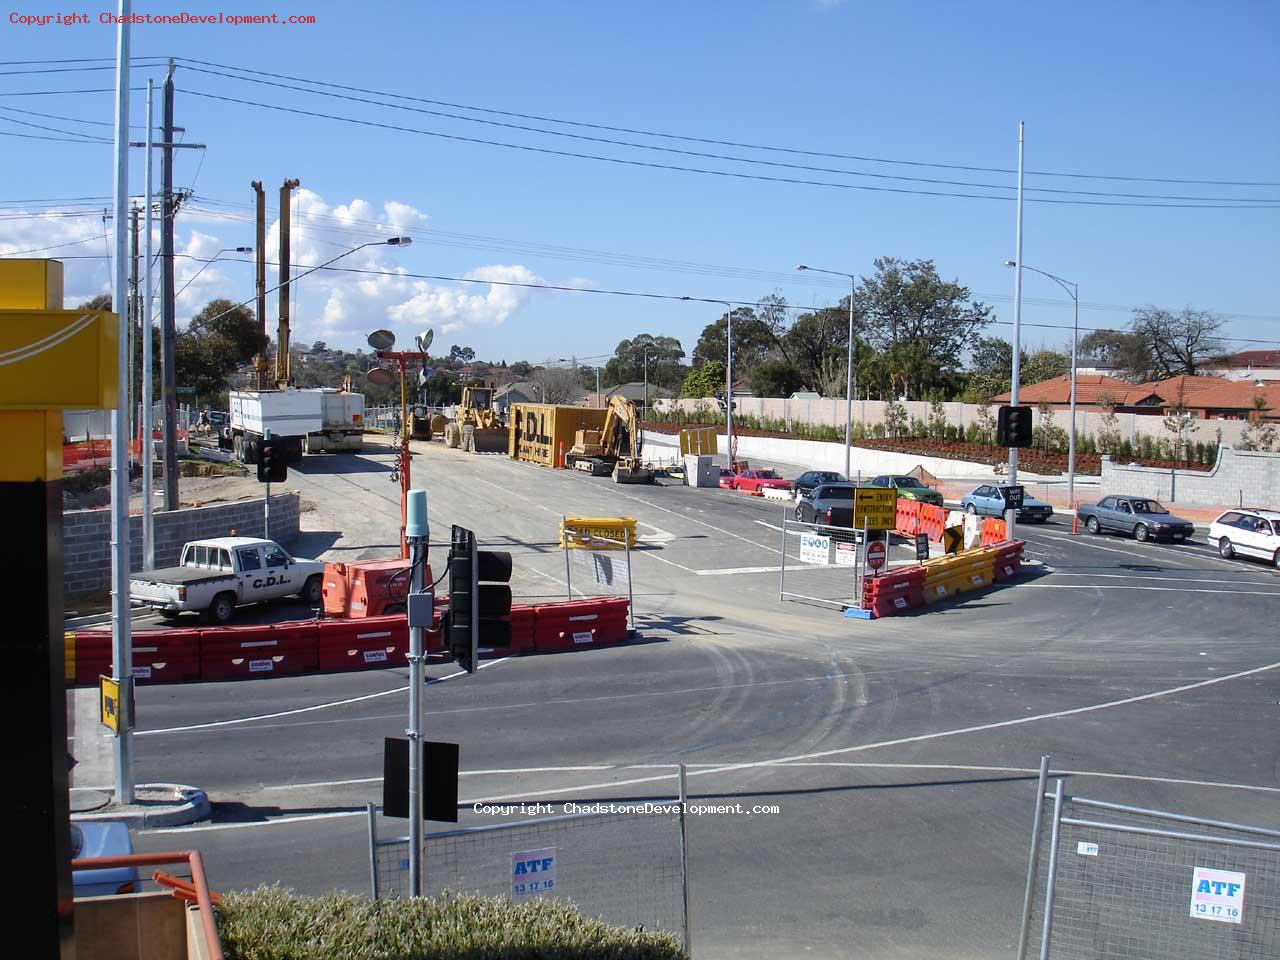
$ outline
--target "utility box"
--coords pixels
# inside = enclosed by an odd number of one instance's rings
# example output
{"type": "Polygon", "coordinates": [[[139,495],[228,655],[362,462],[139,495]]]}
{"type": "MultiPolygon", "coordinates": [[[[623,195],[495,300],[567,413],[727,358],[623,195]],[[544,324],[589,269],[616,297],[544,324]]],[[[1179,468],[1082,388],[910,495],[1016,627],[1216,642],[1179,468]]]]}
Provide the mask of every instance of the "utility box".
{"type": "Polygon", "coordinates": [[[718,487],[720,468],[712,455],[690,455],[684,456],[685,484],[692,487],[718,487]]]}

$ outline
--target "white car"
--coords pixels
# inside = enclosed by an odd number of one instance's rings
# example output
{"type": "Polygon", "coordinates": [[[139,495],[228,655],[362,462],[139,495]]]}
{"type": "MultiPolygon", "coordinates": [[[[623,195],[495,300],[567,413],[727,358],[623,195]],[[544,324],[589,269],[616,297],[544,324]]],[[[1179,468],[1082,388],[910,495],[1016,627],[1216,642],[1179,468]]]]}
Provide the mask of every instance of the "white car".
{"type": "Polygon", "coordinates": [[[1262,559],[1280,568],[1280,511],[1263,509],[1242,508],[1228,511],[1218,517],[1210,526],[1209,541],[1217,544],[1220,556],[1229,559],[1237,555],[1262,559]]]}

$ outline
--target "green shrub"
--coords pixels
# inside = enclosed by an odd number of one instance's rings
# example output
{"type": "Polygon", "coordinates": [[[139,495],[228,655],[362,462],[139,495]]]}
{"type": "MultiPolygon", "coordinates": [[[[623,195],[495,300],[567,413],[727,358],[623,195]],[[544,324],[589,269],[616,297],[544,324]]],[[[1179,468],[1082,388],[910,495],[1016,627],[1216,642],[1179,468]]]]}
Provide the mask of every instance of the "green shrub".
{"type": "Polygon", "coordinates": [[[954,441],[961,439],[959,429],[956,425],[948,424],[945,427],[945,440],[954,441]]]}
{"type": "Polygon", "coordinates": [[[219,931],[228,960],[503,960],[601,960],[682,960],[686,957],[675,935],[614,927],[583,916],[566,903],[539,899],[517,904],[506,900],[446,894],[438,899],[373,901],[357,896],[335,895],[313,898],[299,896],[278,887],[261,887],[253,891],[226,894],[219,912],[219,931]]]}

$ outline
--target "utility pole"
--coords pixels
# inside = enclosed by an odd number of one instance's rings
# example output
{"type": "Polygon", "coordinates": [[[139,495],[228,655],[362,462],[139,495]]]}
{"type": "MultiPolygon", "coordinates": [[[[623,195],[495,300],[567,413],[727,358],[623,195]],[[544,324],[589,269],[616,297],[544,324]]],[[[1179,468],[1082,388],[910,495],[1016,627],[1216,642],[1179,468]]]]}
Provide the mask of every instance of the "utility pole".
{"type": "Polygon", "coordinates": [[[162,203],[161,208],[161,279],[162,291],[161,322],[161,387],[163,407],[164,507],[166,511],[176,510],[179,505],[176,444],[176,420],[177,416],[175,364],[176,332],[176,316],[174,262],[174,223],[176,208],[173,187],[174,97],[174,62],[171,58],[163,89],[163,132],[161,174],[162,203]]]}
{"type": "Polygon", "coordinates": [[[130,571],[128,454],[129,393],[127,273],[127,211],[129,199],[128,167],[131,10],[130,0],[120,0],[117,36],[115,123],[113,309],[122,322],[117,345],[117,403],[112,415],[111,482],[111,606],[113,674],[119,685],[118,729],[114,744],[115,773],[114,802],[122,806],[134,803],[131,731],[133,725],[131,612],[129,587],[130,571]]]}
{"type": "Polygon", "coordinates": [[[137,372],[136,359],[140,331],[141,303],[139,293],[139,250],[140,208],[135,204],[131,208],[130,271],[130,290],[128,324],[128,359],[129,373],[128,384],[129,414],[128,418],[130,442],[129,451],[130,471],[133,464],[132,439],[137,435],[137,405],[134,384],[134,377],[137,372]]]}
{"type": "Polygon", "coordinates": [[[289,351],[290,347],[290,306],[289,302],[291,281],[290,272],[291,234],[290,211],[292,190],[301,184],[298,179],[286,179],[280,187],[279,208],[280,225],[279,234],[279,284],[277,353],[275,367],[276,385],[280,390],[288,387],[291,379],[289,351]]]}
{"type": "Polygon", "coordinates": [[[141,412],[142,457],[142,499],[143,568],[150,571],[155,565],[153,475],[154,446],[152,436],[153,403],[152,388],[153,366],[152,311],[153,193],[153,80],[147,79],[145,156],[145,250],[143,270],[142,335],[141,412]]]}
{"type": "MultiPolygon", "coordinates": [[[[266,220],[265,196],[262,181],[252,181],[251,185],[255,192],[256,210],[256,307],[259,330],[264,343],[268,342],[267,337],[266,302],[266,254],[265,250],[266,220]]],[[[256,379],[256,389],[260,391],[267,389],[267,363],[264,344],[263,350],[253,359],[256,379]]]]}

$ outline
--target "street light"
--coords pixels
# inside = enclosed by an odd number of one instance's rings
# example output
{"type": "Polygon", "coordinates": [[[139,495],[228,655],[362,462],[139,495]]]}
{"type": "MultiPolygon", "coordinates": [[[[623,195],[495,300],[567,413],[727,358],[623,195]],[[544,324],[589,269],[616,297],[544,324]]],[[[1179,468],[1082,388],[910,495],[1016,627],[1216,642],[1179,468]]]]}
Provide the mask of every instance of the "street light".
{"type": "MultiPolygon", "coordinates": [[[[1073,331],[1071,345],[1070,412],[1071,424],[1069,434],[1068,469],[1068,507],[1075,510],[1074,489],[1076,450],[1077,386],[1077,351],[1078,329],[1078,283],[1069,281],[1043,270],[1023,264],[1022,269],[1037,273],[1055,281],[1071,296],[1073,303],[1073,331]]],[[[1014,260],[1005,260],[1004,266],[1010,268],[1017,266],[1014,260]]]]}
{"type": "Polygon", "coordinates": [[[210,259],[205,262],[200,268],[177,292],[174,296],[175,300],[206,269],[215,262],[217,262],[223,253],[231,252],[242,253],[249,253],[253,252],[253,248],[249,246],[241,246],[234,248],[224,248],[220,250],[210,259]]]}
{"type": "MultiPolygon", "coordinates": [[[[727,337],[726,404],[726,440],[728,451],[728,464],[731,471],[734,467],[733,424],[733,355],[732,332],[732,316],[734,305],[730,302],[711,299],[696,298],[697,302],[718,304],[726,307],[727,329],[726,333],[727,337]]],[[[679,298],[684,301],[695,301],[693,297],[683,296],[679,298]]],[[[646,361],[646,377],[647,375],[647,359],[646,361]]]]}
{"type": "Polygon", "coordinates": [[[850,280],[849,314],[846,381],[846,397],[847,401],[845,439],[845,479],[851,478],[851,431],[853,388],[854,320],[854,299],[857,276],[854,274],[811,267],[803,264],[796,266],[797,271],[809,271],[844,277],[850,280]]]}

